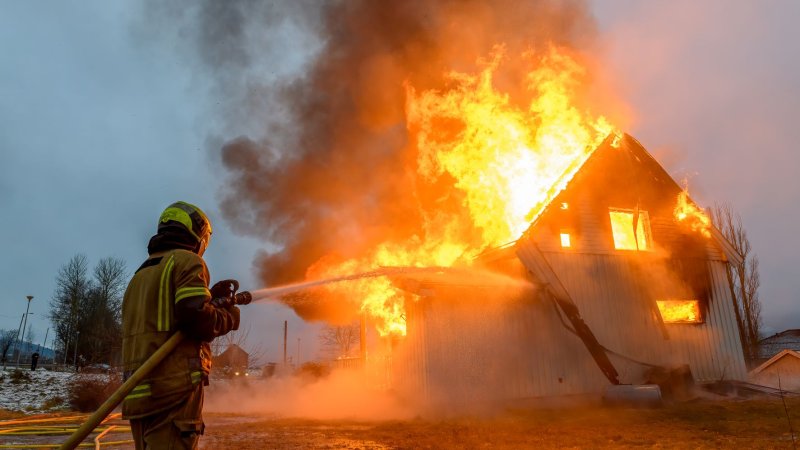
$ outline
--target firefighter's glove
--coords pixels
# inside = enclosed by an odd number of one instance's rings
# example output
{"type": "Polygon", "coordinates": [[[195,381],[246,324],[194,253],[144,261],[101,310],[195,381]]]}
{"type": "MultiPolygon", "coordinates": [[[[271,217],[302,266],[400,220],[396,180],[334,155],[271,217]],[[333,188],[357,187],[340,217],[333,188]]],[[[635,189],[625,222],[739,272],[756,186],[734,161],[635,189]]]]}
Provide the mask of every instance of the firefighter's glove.
{"type": "Polygon", "coordinates": [[[234,299],[229,297],[217,297],[211,299],[210,303],[213,307],[218,308],[228,308],[234,305],[234,299]]]}
{"type": "Polygon", "coordinates": [[[216,283],[211,287],[210,291],[212,299],[223,298],[230,298],[232,299],[239,287],[238,280],[228,279],[227,280],[223,280],[216,283]]]}
{"type": "Polygon", "coordinates": [[[233,305],[229,306],[229,307],[225,308],[228,313],[230,313],[233,323],[232,330],[238,330],[240,321],[240,310],[237,306],[233,305]]]}

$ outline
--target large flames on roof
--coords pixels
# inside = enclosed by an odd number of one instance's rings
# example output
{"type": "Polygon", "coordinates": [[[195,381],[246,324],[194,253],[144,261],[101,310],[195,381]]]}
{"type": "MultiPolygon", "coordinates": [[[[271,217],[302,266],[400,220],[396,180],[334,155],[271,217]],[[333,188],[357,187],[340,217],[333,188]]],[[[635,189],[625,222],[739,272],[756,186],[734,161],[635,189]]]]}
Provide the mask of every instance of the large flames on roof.
{"type": "MultiPolygon", "coordinates": [[[[615,130],[609,122],[576,106],[576,96],[586,72],[577,57],[565,49],[552,46],[542,54],[528,53],[519,57],[528,68],[524,81],[528,98],[524,102],[498,90],[495,81],[510,57],[500,46],[483,62],[478,73],[448,73],[448,89],[419,91],[411,84],[406,82],[406,119],[410,140],[406,165],[415,180],[415,191],[423,224],[422,232],[404,240],[386,240],[359,258],[343,260],[332,256],[324,257],[308,268],[307,278],[316,279],[374,269],[379,266],[448,266],[468,264],[472,256],[488,247],[501,245],[517,239],[548,203],[566,184],[599,144],[615,130]]],[[[359,301],[361,310],[374,318],[380,334],[405,334],[404,301],[406,295],[385,278],[372,278],[328,287],[328,295],[359,301]]]]}

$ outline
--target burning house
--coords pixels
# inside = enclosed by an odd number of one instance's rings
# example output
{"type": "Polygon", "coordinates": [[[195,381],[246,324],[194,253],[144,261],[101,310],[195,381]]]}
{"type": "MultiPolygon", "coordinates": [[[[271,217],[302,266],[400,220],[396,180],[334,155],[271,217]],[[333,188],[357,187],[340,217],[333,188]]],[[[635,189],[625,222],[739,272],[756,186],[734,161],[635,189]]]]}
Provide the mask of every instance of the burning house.
{"type": "Polygon", "coordinates": [[[414,392],[422,392],[428,400],[479,401],[598,393],[611,383],[635,384],[645,382],[655,368],[673,368],[687,365],[696,382],[746,378],[746,367],[725,265],[741,263],[737,253],[654,158],[631,136],[610,136],[584,162],[562,190],[556,192],[520,239],[505,247],[483,253],[474,264],[531,282],[528,286],[487,283],[456,283],[434,276],[408,277],[395,283],[417,296],[415,301],[406,300],[407,336],[396,346],[396,384],[414,392]]]}
{"type": "MultiPolygon", "coordinates": [[[[266,139],[237,138],[223,146],[223,163],[235,176],[226,203],[226,215],[246,231],[281,244],[255,258],[257,272],[274,293],[285,288],[283,299],[303,319],[345,324],[363,316],[392,347],[394,384],[434,398],[518,398],[597,392],[610,383],[638,383],[656,368],[688,366],[697,381],[745,377],[744,360],[725,266],[739,258],[683,190],[635,140],[618,132],[613,95],[592,82],[595,59],[550,33],[521,40],[519,29],[470,49],[447,45],[428,56],[417,54],[463,26],[416,34],[420,23],[452,24],[450,13],[469,21],[477,17],[468,9],[444,8],[440,22],[429,20],[425,9],[402,5],[412,34],[391,37],[392,46],[360,47],[350,33],[320,60],[303,83],[280,95],[295,118],[295,127],[276,126],[266,139]],[[599,107],[615,114],[609,119],[597,113],[599,107]]],[[[330,23],[360,23],[366,15],[356,8],[343,11],[358,20],[336,20],[330,23]]],[[[389,18],[392,31],[404,15],[381,12],[375,19],[389,18]]],[[[530,15],[548,26],[549,7],[530,15]]],[[[490,8],[494,12],[516,16],[517,9],[490,8]]],[[[541,31],[525,19],[521,31],[541,31]]],[[[383,349],[367,352],[376,362],[383,349]]]]}

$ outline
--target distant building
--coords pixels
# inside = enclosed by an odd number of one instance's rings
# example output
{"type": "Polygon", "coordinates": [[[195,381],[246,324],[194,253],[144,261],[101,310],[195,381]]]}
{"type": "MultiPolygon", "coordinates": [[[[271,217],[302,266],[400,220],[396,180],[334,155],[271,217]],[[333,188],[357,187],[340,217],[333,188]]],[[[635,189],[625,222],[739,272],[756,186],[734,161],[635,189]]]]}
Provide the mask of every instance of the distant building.
{"type": "MultiPolygon", "coordinates": [[[[788,349],[784,349],[752,371],[750,377],[751,381],[757,384],[790,391],[800,392],[800,353],[794,350],[788,349]]],[[[800,330],[787,330],[796,332],[800,330]]]]}
{"type": "Polygon", "coordinates": [[[768,360],[782,351],[788,349],[800,352],[800,329],[789,329],[760,340],[758,352],[759,362],[763,362],[768,360]]]}
{"type": "Polygon", "coordinates": [[[213,362],[216,367],[221,368],[227,367],[233,369],[246,369],[249,364],[249,354],[236,344],[230,344],[226,350],[214,358],[213,362]]]}

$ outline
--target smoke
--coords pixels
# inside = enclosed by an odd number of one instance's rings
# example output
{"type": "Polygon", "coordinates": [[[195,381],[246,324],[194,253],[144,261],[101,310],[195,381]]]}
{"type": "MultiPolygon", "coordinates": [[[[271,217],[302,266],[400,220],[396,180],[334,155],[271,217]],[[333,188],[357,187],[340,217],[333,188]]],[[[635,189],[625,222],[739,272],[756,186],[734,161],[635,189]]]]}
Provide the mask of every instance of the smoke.
{"type": "Polygon", "coordinates": [[[263,380],[255,380],[249,383],[215,383],[208,392],[205,407],[205,411],[221,413],[276,415],[282,417],[299,417],[322,420],[350,419],[361,420],[397,420],[408,419],[414,416],[415,412],[409,405],[401,403],[387,391],[377,389],[373,381],[362,372],[341,370],[322,378],[308,379],[298,376],[275,377],[263,380]]]}
{"type": "MultiPolygon", "coordinates": [[[[240,0],[224,2],[207,1],[186,5],[155,3],[150,7],[152,20],[167,18],[180,24],[179,29],[203,70],[215,81],[211,91],[222,129],[209,139],[228,175],[222,192],[221,211],[235,230],[274,245],[256,256],[256,271],[267,286],[302,280],[310,266],[321,258],[350,259],[388,240],[402,242],[424,235],[420,204],[435,207],[437,189],[420,196],[406,135],[404,82],[420,90],[446,88],[444,76],[449,71],[476,71],[476,62],[501,44],[512,56],[552,44],[574,48],[587,47],[593,40],[595,27],[584,1],[538,0],[534,1],[418,0],[405,1],[267,2],[240,0]]],[[[496,77],[496,83],[509,93],[523,89],[513,66],[496,77]]],[[[312,311],[303,311],[304,318],[312,318],[312,311]]]]}

